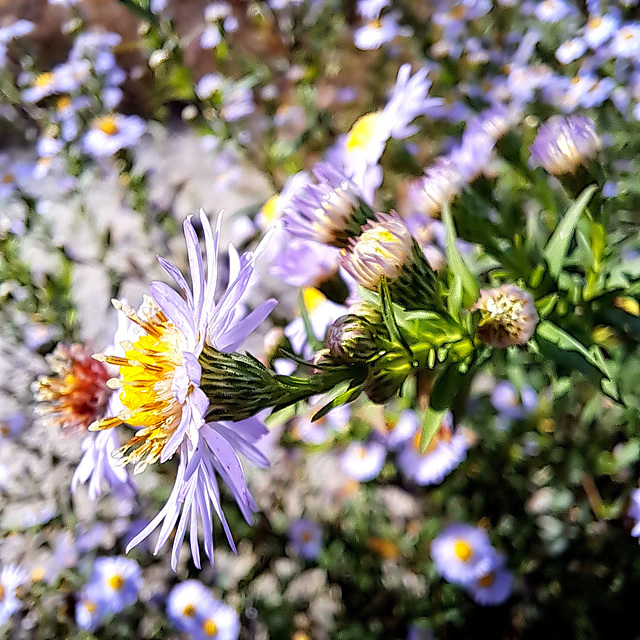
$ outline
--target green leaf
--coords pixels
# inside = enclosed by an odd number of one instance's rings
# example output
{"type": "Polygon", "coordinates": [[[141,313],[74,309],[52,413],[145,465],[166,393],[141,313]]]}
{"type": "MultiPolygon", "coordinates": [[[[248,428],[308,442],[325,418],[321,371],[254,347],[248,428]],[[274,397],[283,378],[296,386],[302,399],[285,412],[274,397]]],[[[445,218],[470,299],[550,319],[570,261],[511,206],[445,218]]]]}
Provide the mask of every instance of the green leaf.
{"type": "Polygon", "coordinates": [[[459,363],[451,363],[438,378],[435,383],[430,394],[429,406],[436,411],[445,411],[450,408],[457,394],[463,386],[463,379],[468,373],[461,373],[459,369],[459,363]]]}
{"type": "Polygon", "coordinates": [[[362,392],[364,386],[360,383],[356,384],[352,382],[352,383],[347,390],[340,394],[314,414],[311,421],[314,422],[319,420],[328,414],[333,409],[342,405],[347,404],[357,399],[362,392]]]}
{"type": "Polygon", "coordinates": [[[422,454],[426,451],[428,447],[440,426],[443,418],[446,413],[447,409],[441,410],[435,410],[430,407],[426,410],[422,425],[420,447],[422,454]]]}
{"type": "Polygon", "coordinates": [[[459,252],[456,245],[456,234],[454,224],[449,205],[445,203],[442,208],[442,218],[445,226],[446,234],[445,240],[448,264],[452,272],[460,278],[464,294],[464,299],[467,306],[472,304],[479,298],[479,287],[476,279],[467,266],[459,252]]]}
{"type": "MultiPolygon", "coordinates": [[[[595,368],[604,379],[600,380],[602,391],[617,401],[619,396],[616,386],[603,355],[599,348],[595,347],[589,350],[579,341],[559,327],[548,320],[544,320],[537,326],[536,335],[539,339],[545,340],[553,344],[565,352],[572,352],[580,355],[587,365],[595,368]]],[[[583,369],[583,373],[591,377],[588,369],[583,369]]]]}
{"type": "Polygon", "coordinates": [[[462,295],[463,291],[462,284],[462,280],[460,276],[454,273],[453,282],[449,294],[447,303],[449,312],[451,316],[457,319],[460,315],[460,311],[462,303],[462,295]]]}
{"type": "Polygon", "coordinates": [[[299,298],[299,303],[301,316],[304,325],[307,341],[313,350],[317,351],[324,346],[322,341],[318,340],[313,331],[309,314],[305,304],[303,295],[301,290],[299,298]]]}
{"type": "Polygon", "coordinates": [[[380,283],[380,288],[379,292],[383,318],[391,339],[396,343],[403,346],[408,353],[412,353],[406,342],[400,333],[394,312],[386,277],[382,276],[380,283]]]}
{"type": "Polygon", "coordinates": [[[564,261],[566,257],[570,241],[578,221],[583,211],[596,189],[596,185],[592,185],[586,188],[565,214],[549,240],[544,250],[544,254],[548,264],[550,273],[553,277],[557,277],[560,273],[564,261]]]}

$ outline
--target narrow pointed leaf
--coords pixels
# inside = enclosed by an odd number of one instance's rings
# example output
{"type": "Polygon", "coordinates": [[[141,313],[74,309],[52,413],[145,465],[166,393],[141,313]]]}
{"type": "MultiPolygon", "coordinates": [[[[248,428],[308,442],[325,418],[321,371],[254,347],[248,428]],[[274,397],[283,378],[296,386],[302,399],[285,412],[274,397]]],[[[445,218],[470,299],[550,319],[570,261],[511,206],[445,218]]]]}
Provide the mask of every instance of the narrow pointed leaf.
{"type": "Polygon", "coordinates": [[[422,454],[426,451],[428,447],[439,428],[446,412],[446,409],[442,410],[435,410],[430,407],[426,410],[422,425],[420,447],[422,454]]]}
{"type": "Polygon", "coordinates": [[[544,250],[544,254],[548,264],[550,273],[553,277],[557,277],[560,272],[568,250],[569,244],[577,223],[586,206],[596,189],[596,185],[592,185],[584,190],[578,198],[569,209],[561,220],[547,244],[544,250]]]}
{"type": "Polygon", "coordinates": [[[449,206],[446,202],[442,209],[442,218],[445,226],[446,234],[445,240],[448,264],[454,275],[460,278],[464,294],[464,300],[467,305],[473,304],[479,298],[479,287],[476,279],[467,266],[458,250],[456,243],[456,234],[453,219],[449,206]]]}

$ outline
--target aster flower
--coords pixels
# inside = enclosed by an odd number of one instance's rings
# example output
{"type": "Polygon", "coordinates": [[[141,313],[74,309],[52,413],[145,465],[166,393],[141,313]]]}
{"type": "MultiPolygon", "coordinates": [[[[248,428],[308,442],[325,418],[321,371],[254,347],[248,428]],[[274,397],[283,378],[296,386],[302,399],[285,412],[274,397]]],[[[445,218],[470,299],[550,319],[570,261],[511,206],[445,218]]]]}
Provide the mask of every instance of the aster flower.
{"type": "Polygon", "coordinates": [[[516,420],[521,420],[533,411],[534,411],[538,403],[538,396],[534,389],[525,384],[519,392],[511,382],[504,380],[497,383],[491,395],[491,402],[495,409],[509,418],[516,420]]]}
{"type": "Polygon", "coordinates": [[[592,49],[596,50],[613,36],[619,28],[620,24],[619,16],[611,12],[604,15],[592,15],[584,27],[584,40],[592,49]]]}
{"type": "Polygon", "coordinates": [[[27,572],[16,565],[5,565],[0,572],[0,625],[6,624],[12,615],[22,607],[18,594],[18,589],[27,582],[28,576],[27,572]]]}
{"type": "Polygon", "coordinates": [[[413,28],[406,26],[399,26],[398,19],[400,15],[398,12],[393,12],[384,16],[380,19],[371,20],[363,26],[355,30],[354,35],[354,43],[357,48],[364,50],[373,50],[378,49],[384,44],[391,42],[397,37],[409,37],[413,35],[413,28]]]}
{"type": "Polygon", "coordinates": [[[91,632],[96,630],[100,625],[108,613],[102,599],[102,591],[101,586],[97,583],[89,583],[78,593],[75,608],[75,617],[76,623],[80,629],[91,632]]]}
{"type": "Polygon", "coordinates": [[[440,532],[431,545],[431,556],[439,574],[452,583],[463,585],[469,585],[480,579],[488,573],[496,566],[497,558],[496,553],[491,545],[486,530],[461,523],[456,523],[448,526],[440,532]]]}
{"type": "Polygon", "coordinates": [[[236,611],[227,605],[215,599],[211,593],[203,584],[196,580],[187,580],[176,585],[172,589],[167,600],[167,613],[169,618],[180,631],[198,639],[211,638],[218,640],[237,640],[240,629],[239,619],[236,611]]]}
{"type": "Polygon", "coordinates": [[[298,556],[306,560],[316,560],[320,554],[322,545],[323,531],[321,526],[316,522],[307,518],[299,518],[291,523],[288,533],[289,540],[298,556]]]}
{"type": "Polygon", "coordinates": [[[421,432],[417,431],[416,436],[402,448],[398,456],[398,465],[403,474],[418,485],[423,486],[441,483],[445,477],[466,458],[466,453],[471,443],[469,439],[464,432],[458,430],[454,432],[452,416],[449,411],[443,419],[442,423],[423,454],[421,450],[421,432]]]}
{"type": "Polygon", "coordinates": [[[537,3],[534,13],[537,18],[543,22],[555,23],[567,17],[573,13],[573,9],[568,3],[563,0],[544,0],[541,2],[537,3]]]}
{"type": "Polygon", "coordinates": [[[93,121],[89,130],[83,138],[82,145],[85,152],[96,158],[101,158],[111,156],[118,151],[135,145],[146,130],[146,126],[143,120],[137,116],[127,116],[120,114],[112,114],[98,118],[93,121]]]}
{"type": "Polygon", "coordinates": [[[506,566],[506,557],[502,554],[496,554],[496,566],[490,571],[465,588],[475,602],[483,606],[494,606],[502,604],[508,599],[512,592],[514,579],[513,573],[506,566]]]}
{"type": "Polygon", "coordinates": [[[377,477],[385,463],[386,457],[386,448],[380,443],[373,441],[367,443],[363,442],[355,442],[350,444],[343,454],[341,463],[343,471],[350,477],[361,482],[369,481],[377,477]]]}
{"type": "Polygon", "coordinates": [[[319,163],[312,169],[316,181],[306,183],[293,195],[284,217],[284,228],[295,236],[312,240],[340,248],[347,246],[349,238],[359,235],[362,225],[373,216],[373,212],[364,202],[358,187],[340,170],[328,163],[319,163]]]}
{"type": "Polygon", "coordinates": [[[575,172],[579,167],[594,159],[601,146],[601,142],[595,130],[595,124],[591,119],[585,116],[574,116],[567,118],[553,116],[540,127],[536,138],[530,149],[533,159],[547,171],[554,175],[561,175],[575,172]]]}
{"type": "Polygon", "coordinates": [[[587,43],[581,38],[573,38],[563,43],[556,51],[556,59],[563,64],[568,64],[584,55],[587,49],[587,43]]]}
{"type": "Polygon", "coordinates": [[[112,392],[107,385],[110,374],[106,366],[92,358],[92,350],[80,344],[65,345],[58,344],[52,354],[47,356],[47,361],[54,375],[40,377],[35,384],[35,396],[37,401],[41,403],[37,410],[39,414],[46,417],[46,421],[50,424],[69,429],[86,430],[96,420],[104,416],[112,392]]]}
{"type": "Polygon", "coordinates": [[[186,298],[181,297],[165,283],[151,283],[151,296],[138,314],[123,302],[113,302],[138,328],[137,340],[121,342],[124,356],[100,355],[99,359],[118,367],[120,376],[109,381],[112,387],[121,388],[120,397],[124,409],[116,415],[96,422],[93,429],[108,429],[123,423],[140,427],[129,441],[114,454],[125,464],[134,463],[134,474],[143,471],[149,464],[166,461],[177,452],[180,458],[175,484],[168,501],[158,515],[128,544],[128,549],[142,541],[162,523],[155,553],[166,542],[174,527],[178,525],[173,545],[172,566],[176,566],[179,551],[189,523],[194,561],[200,567],[197,524],[200,517],[205,533],[205,549],[209,558],[213,562],[212,512],[219,517],[233,548],[231,534],[221,509],[216,472],[228,486],[248,522],[256,506],[248,491],[238,453],[242,454],[255,464],[266,467],[269,463],[253,444],[267,431],[262,423],[254,418],[233,423],[223,421],[206,423],[210,400],[200,387],[202,380],[215,373],[203,368],[198,360],[205,347],[213,349],[220,362],[226,362],[224,354],[235,350],[266,317],[275,305],[274,299],[264,303],[245,317],[241,301],[249,286],[257,256],[269,240],[268,234],[255,254],[248,253],[231,261],[229,286],[218,302],[214,302],[219,231],[214,235],[206,215],[202,211],[200,217],[205,237],[207,269],[206,273],[196,233],[189,217],[184,224],[191,275],[191,288],[177,268],[161,257],[160,264],[176,281],[186,298]]]}
{"type": "Polygon", "coordinates": [[[95,560],[90,578],[90,584],[95,585],[99,604],[103,606],[106,613],[117,614],[127,607],[133,605],[137,600],[139,592],[143,584],[141,569],[134,560],[119,556],[117,557],[100,557],[95,560]]]}
{"type": "Polygon", "coordinates": [[[538,321],[538,316],[532,296],[514,285],[506,284],[493,289],[480,291],[480,297],[470,310],[480,312],[480,320],[477,327],[477,335],[481,341],[493,347],[504,348],[515,345],[523,345],[530,339],[534,332],[538,321]]]}
{"type": "Polygon", "coordinates": [[[398,414],[385,414],[382,425],[376,427],[376,436],[385,446],[390,451],[396,450],[414,436],[419,426],[419,420],[417,414],[412,409],[406,409],[398,414]]]}

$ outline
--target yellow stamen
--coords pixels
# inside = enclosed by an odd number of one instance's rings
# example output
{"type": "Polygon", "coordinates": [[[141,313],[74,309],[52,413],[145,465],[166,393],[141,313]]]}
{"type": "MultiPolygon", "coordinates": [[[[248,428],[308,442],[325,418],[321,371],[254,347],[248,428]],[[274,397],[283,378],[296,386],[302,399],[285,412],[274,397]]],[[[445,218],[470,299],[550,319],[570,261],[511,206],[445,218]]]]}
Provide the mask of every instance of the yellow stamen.
{"type": "Polygon", "coordinates": [[[473,554],[473,551],[470,545],[464,539],[459,539],[454,542],[454,553],[456,557],[460,560],[465,563],[470,560],[473,554]]]}
{"type": "Polygon", "coordinates": [[[311,287],[303,288],[302,294],[304,303],[306,309],[309,314],[314,313],[318,308],[327,298],[317,289],[311,287]]]}
{"type": "Polygon", "coordinates": [[[51,72],[46,72],[39,75],[34,82],[34,86],[39,87],[45,87],[51,84],[56,76],[51,72]]]}
{"type": "Polygon", "coordinates": [[[71,98],[68,96],[61,96],[57,101],[57,109],[58,111],[62,111],[70,106],[71,106],[72,102],[71,98]]]}
{"type": "Polygon", "coordinates": [[[365,150],[370,144],[377,130],[378,126],[379,112],[372,112],[361,117],[355,122],[347,136],[346,147],[349,152],[360,151],[365,150]]]}
{"type": "Polygon", "coordinates": [[[176,369],[183,364],[182,353],[186,346],[185,338],[175,325],[170,322],[154,302],[147,303],[150,309],[148,317],[142,319],[128,305],[115,301],[114,306],[122,311],[136,324],[147,332],[134,342],[126,341],[121,344],[125,350],[124,356],[97,356],[106,362],[119,367],[120,378],[109,383],[110,388],[121,387],[120,399],[125,409],[116,416],[97,421],[90,428],[96,430],[111,428],[125,422],[142,428],[115,454],[123,465],[135,461],[134,473],[138,473],[158,460],[165,445],[179,424],[182,416],[182,406],[176,399],[172,390],[173,379],[176,369]]]}
{"type": "Polygon", "coordinates": [[[116,134],[119,130],[117,123],[113,115],[109,115],[97,119],[94,123],[95,127],[100,130],[107,135],[111,136],[116,134]]]}
{"type": "Polygon", "coordinates": [[[109,587],[115,591],[119,591],[123,587],[125,582],[122,576],[117,573],[109,578],[108,583],[109,587]]]}
{"type": "Polygon", "coordinates": [[[192,617],[195,615],[196,609],[194,605],[190,603],[184,607],[183,614],[186,617],[192,617]]]}
{"type": "Polygon", "coordinates": [[[491,587],[494,582],[494,577],[493,573],[489,573],[479,579],[478,582],[479,586],[486,588],[491,587]]]}
{"type": "Polygon", "coordinates": [[[203,624],[203,629],[205,634],[212,637],[217,634],[218,630],[216,623],[211,619],[206,619],[203,624]]]}

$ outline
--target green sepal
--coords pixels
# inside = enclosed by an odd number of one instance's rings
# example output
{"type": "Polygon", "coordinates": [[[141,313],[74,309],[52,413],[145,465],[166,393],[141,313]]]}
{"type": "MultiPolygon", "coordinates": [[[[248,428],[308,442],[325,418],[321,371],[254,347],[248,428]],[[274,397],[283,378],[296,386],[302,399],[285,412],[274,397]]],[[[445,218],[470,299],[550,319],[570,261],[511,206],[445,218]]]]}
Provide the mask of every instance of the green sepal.
{"type": "Polygon", "coordinates": [[[341,393],[328,403],[322,407],[319,411],[314,414],[311,420],[313,422],[317,421],[326,416],[330,411],[339,406],[355,401],[361,394],[363,390],[363,385],[361,382],[351,381],[348,388],[342,393],[341,393]]]}

